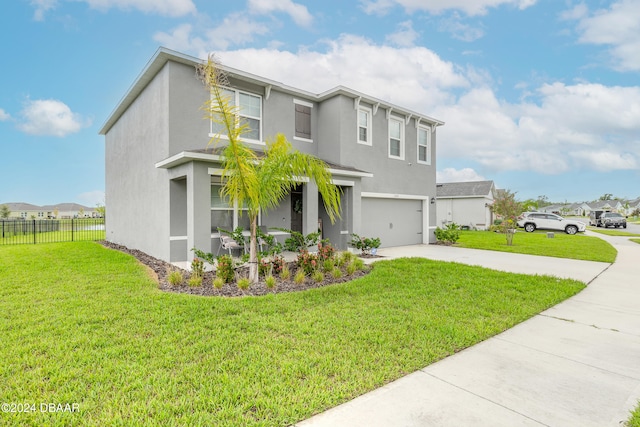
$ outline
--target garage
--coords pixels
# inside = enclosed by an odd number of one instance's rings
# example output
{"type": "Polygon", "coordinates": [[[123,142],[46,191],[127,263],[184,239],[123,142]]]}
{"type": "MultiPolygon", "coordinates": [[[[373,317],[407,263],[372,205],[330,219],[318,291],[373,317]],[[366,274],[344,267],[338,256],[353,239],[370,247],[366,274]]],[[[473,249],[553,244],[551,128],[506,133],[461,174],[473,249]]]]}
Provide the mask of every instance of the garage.
{"type": "Polygon", "coordinates": [[[417,244],[423,243],[423,201],[414,199],[378,198],[366,198],[362,197],[362,231],[361,236],[368,237],[379,237],[381,241],[381,247],[387,247],[417,244]]]}

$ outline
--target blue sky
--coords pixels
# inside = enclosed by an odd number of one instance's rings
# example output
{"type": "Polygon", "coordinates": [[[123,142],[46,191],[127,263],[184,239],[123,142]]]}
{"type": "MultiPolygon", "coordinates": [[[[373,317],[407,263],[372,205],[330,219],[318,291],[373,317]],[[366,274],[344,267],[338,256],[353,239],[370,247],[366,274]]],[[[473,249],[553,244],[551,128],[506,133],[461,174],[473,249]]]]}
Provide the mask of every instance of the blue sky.
{"type": "Polygon", "coordinates": [[[0,72],[0,141],[3,162],[0,167],[0,203],[19,202],[42,204],[76,202],[91,206],[104,202],[104,141],[98,130],[159,45],[202,58],[214,51],[222,63],[319,94],[340,84],[412,109],[446,122],[437,134],[437,169],[440,182],[492,179],[498,187],[513,190],[521,200],[546,195],[551,201],[589,201],[607,193],[626,198],[640,197],[640,0],[586,1],[560,0],[360,0],[346,1],[240,0],[233,2],[202,0],[9,0],[0,5],[0,50],[4,55],[0,72]]]}

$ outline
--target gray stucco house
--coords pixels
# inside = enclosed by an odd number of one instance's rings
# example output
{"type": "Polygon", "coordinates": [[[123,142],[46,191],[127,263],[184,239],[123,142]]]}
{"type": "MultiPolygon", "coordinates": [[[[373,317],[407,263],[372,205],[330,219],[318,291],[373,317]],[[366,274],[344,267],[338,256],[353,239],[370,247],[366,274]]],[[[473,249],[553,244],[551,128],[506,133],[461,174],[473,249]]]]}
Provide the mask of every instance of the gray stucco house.
{"type": "Polygon", "coordinates": [[[487,180],[485,181],[477,181],[446,183],[438,183],[436,192],[437,204],[437,216],[439,225],[445,225],[453,222],[459,225],[482,230],[488,229],[493,224],[493,214],[491,209],[496,193],[496,189],[493,181],[487,180]]]}
{"type": "MultiPolygon", "coordinates": [[[[329,165],[334,181],[343,190],[341,219],[333,225],[328,220],[315,184],[304,182],[273,211],[263,212],[259,220],[262,226],[288,228],[308,234],[321,227],[324,238],[329,238],[336,247],[346,249],[352,233],[370,237],[381,237],[382,247],[434,242],[436,181],[436,128],[444,123],[425,115],[343,87],[337,87],[321,94],[306,92],[275,81],[224,66],[230,81],[229,94],[241,109],[240,115],[248,121],[252,131],[244,141],[258,151],[264,148],[265,140],[282,132],[298,150],[318,156],[329,165]]],[[[172,262],[190,261],[193,247],[216,253],[219,242],[217,229],[248,228],[248,220],[239,207],[230,206],[220,199],[220,158],[207,146],[214,129],[200,108],[210,94],[196,77],[195,67],[202,60],[160,47],[100,129],[100,134],[105,135],[107,240],[140,250],[158,258],[172,262]]]]}

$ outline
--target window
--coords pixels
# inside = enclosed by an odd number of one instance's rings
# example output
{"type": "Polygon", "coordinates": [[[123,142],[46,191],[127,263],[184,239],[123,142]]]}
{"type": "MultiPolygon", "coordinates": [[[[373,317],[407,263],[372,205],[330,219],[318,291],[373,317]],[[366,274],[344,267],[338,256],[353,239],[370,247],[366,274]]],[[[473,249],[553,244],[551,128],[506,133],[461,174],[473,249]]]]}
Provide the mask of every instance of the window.
{"type": "Polygon", "coordinates": [[[213,231],[217,231],[218,228],[228,231],[232,231],[239,226],[245,229],[250,229],[249,218],[246,212],[239,212],[244,209],[239,209],[229,204],[228,200],[221,197],[220,191],[222,187],[222,184],[212,184],[211,191],[211,222],[213,231]]]}
{"type": "Polygon", "coordinates": [[[364,108],[358,108],[358,143],[369,145],[372,145],[371,128],[371,116],[372,118],[371,110],[364,108]]]}
{"type": "Polygon", "coordinates": [[[311,127],[311,109],[313,104],[298,100],[294,100],[295,112],[295,128],[294,139],[300,139],[312,142],[311,127]]]}
{"type": "MultiPolygon", "coordinates": [[[[228,99],[230,106],[238,106],[238,115],[237,120],[241,123],[248,125],[248,131],[243,135],[243,139],[261,141],[262,103],[262,99],[260,96],[247,93],[224,88],[221,88],[221,94],[228,99]]],[[[212,121],[211,128],[211,133],[225,135],[225,127],[212,121]]]]}
{"type": "Polygon", "coordinates": [[[397,159],[404,159],[404,125],[403,120],[393,118],[389,118],[389,157],[397,159]]]}
{"type": "Polygon", "coordinates": [[[420,163],[430,165],[431,163],[431,146],[430,142],[431,138],[431,132],[430,128],[426,127],[418,127],[417,142],[417,147],[418,155],[417,162],[420,163]]]}

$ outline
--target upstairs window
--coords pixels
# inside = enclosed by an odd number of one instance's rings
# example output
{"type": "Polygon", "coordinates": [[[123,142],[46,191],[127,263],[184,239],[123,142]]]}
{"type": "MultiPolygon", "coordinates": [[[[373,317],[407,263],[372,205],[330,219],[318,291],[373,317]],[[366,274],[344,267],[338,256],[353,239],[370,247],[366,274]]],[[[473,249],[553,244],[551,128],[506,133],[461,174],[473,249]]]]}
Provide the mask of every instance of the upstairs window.
{"type": "MultiPolygon", "coordinates": [[[[261,142],[262,100],[260,96],[225,88],[221,88],[221,92],[222,96],[226,97],[231,106],[239,106],[238,110],[237,122],[248,125],[248,131],[243,135],[243,139],[261,142]]],[[[212,121],[211,130],[211,134],[219,134],[226,137],[226,130],[223,125],[216,123],[212,121]]]]}
{"type": "Polygon", "coordinates": [[[362,107],[358,109],[358,140],[357,138],[358,143],[368,145],[372,145],[371,125],[371,121],[372,115],[371,110],[362,107]]]}
{"type": "Polygon", "coordinates": [[[394,118],[389,118],[389,150],[388,154],[390,158],[399,159],[404,159],[404,124],[403,120],[394,118]]]}
{"type": "Polygon", "coordinates": [[[302,101],[294,100],[295,112],[295,129],[294,138],[312,142],[311,125],[311,112],[312,104],[302,101]]]}
{"type": "Polygon", "coordinates": [[[419,126],[417,134],[417,148],[418,156],[417,161],[418,163],[430,165],[431,163],[431,128],[419,126]]]}

